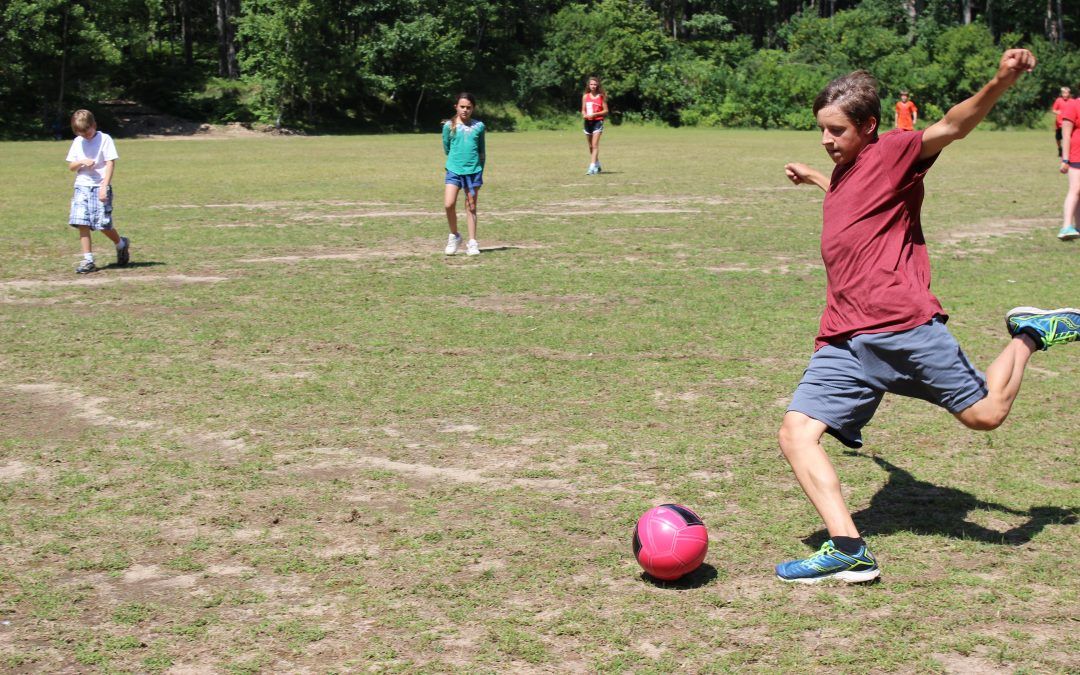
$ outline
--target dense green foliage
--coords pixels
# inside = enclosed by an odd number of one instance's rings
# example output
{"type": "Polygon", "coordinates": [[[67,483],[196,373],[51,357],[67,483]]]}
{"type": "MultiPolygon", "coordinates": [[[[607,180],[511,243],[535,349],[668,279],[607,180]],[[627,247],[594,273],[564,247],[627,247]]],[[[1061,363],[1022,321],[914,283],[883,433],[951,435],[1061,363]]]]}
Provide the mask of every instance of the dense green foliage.
{"type": "Polygon", "coordinates": [[[807,128],[812,125],[806,103],[830,78],[856,68],[868,68],[880,78],[885,99],[910,88],[926,119],[932,119],[984,82],[1003,47],[1026,46],[1036,51],[1041,66],[995,109],[995,123],[1029,125],[1040,119],[1060,84],[1078,84],[1080,60],[1075,37],[1080,30],[1080,0],[1020,3],[1003,0],[544,0],[528,3],[493,0],[110,0],[9,0],[0,12],[0,102],[6,114],[4,136],[40,135],[60,125],[73,108],[112,98],[131,98],[181,116],[214,121],[261,122],[300,128],[428,128],[449,110],[448,99],[460,88],[478,93],[489,125],[506,128],[528,119],[570,120],[586,74],[601,74],[612,101],[616,119],[654,119],[673,124],[807,128]]]}

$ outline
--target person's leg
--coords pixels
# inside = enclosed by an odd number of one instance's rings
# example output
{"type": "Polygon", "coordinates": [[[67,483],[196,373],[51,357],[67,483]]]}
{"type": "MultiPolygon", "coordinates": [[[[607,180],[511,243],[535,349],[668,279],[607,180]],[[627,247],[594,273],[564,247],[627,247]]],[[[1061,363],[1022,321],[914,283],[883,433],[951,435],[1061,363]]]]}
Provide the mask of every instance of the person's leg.
{"type": "Polygon", "coordinates": [[[825,424],[800,412],[790,411],[785,414],[779,434],[780,448],[793,470],[798,481],[809,499],[822,518],[831,538],[838,536],[856,538],[860,536],[842,496],[839,479],[833,466],[821,443],[821,439],[826,430],[825,424]]]}
{"type": "Polygon", "coordinates": [[[459,187],[452,184],[445,184],[444,205],[450,233],[456,235],[458,234],[456,206],[459,187]]]}
{"type": "Polygon", "coordinates": [[[1063,230],[1080,225],[1080,168],[1074,168],[1070,167],[1067,174],[1068,180],[1068,188],[1063,207],[1063,230]]]}
{"type": "Polygon", "coordinates": [[[591,135],[591,163],[595,166],[599,164],[599,154],[600,140],[602,133],[599,131],[591,135]]]}
{"type": "Polygon", "coordinates": [[[121,238],[115,230],[110,228],[111,229],[103,229],[99,231],[106,236],[113,244],[118,246],[121,242],[121,238]]]}
{"type": "Polygon", "coordinates": [[[81,251],[84,257],[92,256],[91,227],[84,225],[79,225],[78,227],[80,239],[81,251]]]}
{"type": "Polygon", "coordinates": [[[1013,338],[988,369],[986,373],[987,396],[976,403],[954,415],[961,423],[970,428],[978,430],[992,430],[1001,425],[1007,417],[1022,385],[1024,370],[1031,356],[1038,348],[1030,336],[1022,334],[1013,338]]]}
{"type": "Polygon", "coordinates": [[[590,159],[590,169],[595,161],[593,157],[593,135],[586,130],[585,134],[585,138],[587,145],[587,149],[590,159]]]}
{"type": "Polygon", "coordinates": [[[791,409],[785,415],[779,435],[780,446],[804,491],[826,524],[829,538],[815,553],[806,558],[787,561],[776,565],[775,574],[783,582],[813,584],[829,579],[834,579],[850,583],[862,583],[871,581],[880,575],[880,570],[874,557],[861,537],[844,502],[838,477],[820,442],[827,424],[791,409]]]}
{"type": "Polygon", "coordinates": [[[470,241],[475,241],[477,232],[477,201],[479,188],[475,188],[472,192],[467,192],[465,201],[467,221],[468,237],[470,241]]]}

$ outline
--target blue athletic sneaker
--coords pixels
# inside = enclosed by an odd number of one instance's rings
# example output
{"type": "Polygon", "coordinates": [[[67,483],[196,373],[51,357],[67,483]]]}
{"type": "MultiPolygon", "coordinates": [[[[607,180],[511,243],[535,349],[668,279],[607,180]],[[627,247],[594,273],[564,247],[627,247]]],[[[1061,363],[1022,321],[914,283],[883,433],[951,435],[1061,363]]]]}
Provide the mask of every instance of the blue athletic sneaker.
{"type": "Polygon", "coordinates": [[[836,579],[850,583],[861,583],[870,581],[880,575],[880,570],[874,557],[865,545],[855,554],[846,554],[836,549],[831,540],[827,540],[817,552],[808,558],[784,562],[776,566],[776,575],[781,581],[808,584],[813,584],[829,579],[836,579]]]}
{"type": "Polygon", "coordinates": [[[1006,324],[1010,335],[1015,336],[1024,333],[1033,338],[1040,349],[1046,350],[1049,346],[1071,342],[1080,338],[1080,310],[1072,308],[1064,308],[1052,310],[1044,310],[1032,307],[1017,307],[1006,313],[1006,324]]]}
{"type": "Polygon", "coordinates": [[[1066,226],[1061,228],[1057,236],[1060,240],[1065,241],[1080,238],[1080,232],[1074,226],[1066,226]]]}

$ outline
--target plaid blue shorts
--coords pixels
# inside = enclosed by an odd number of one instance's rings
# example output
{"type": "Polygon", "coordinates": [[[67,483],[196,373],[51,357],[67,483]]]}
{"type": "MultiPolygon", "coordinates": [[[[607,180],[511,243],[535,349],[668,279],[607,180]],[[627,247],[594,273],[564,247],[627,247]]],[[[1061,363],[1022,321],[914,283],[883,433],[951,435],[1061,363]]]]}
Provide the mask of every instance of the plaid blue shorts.
{"type": "Polygon", "coordinates": [[[787,410],[800,412],[825,424],[828,432],[849,447],[858,448],[862,446],[861,430],[872,418],[885,393],[892,393],[928,401],[956,414],[986,397],[988,392],[985,375],[974,367],[940,318],[936,317],[928,323],[906,331],[857,335],[849,340],[824,346],[815,352],[787,410]]]}
{"type": "Polygon", "coordinates": [[[112,229],[112,206],[113,196],[112,187],[108,186],[107,200],[103,203],[98,199],[99,187],[75,186],[70,209],[69,224],[74,227],[87,226],[96,231],[112,229]]]}

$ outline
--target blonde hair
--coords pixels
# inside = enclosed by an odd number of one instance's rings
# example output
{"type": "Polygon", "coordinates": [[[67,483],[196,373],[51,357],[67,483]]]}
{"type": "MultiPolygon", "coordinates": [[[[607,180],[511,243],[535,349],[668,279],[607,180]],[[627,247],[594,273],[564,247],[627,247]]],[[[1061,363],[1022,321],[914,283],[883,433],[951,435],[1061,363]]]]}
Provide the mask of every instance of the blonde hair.
{"type": "Polygon", "coordinates": [[[91,111],[85,109],[81,109],[74,112],[71,117],[71,126],[73,131],[78,135],[80,135],[88,130],[97,126],[95,118],[91,111]]]}

